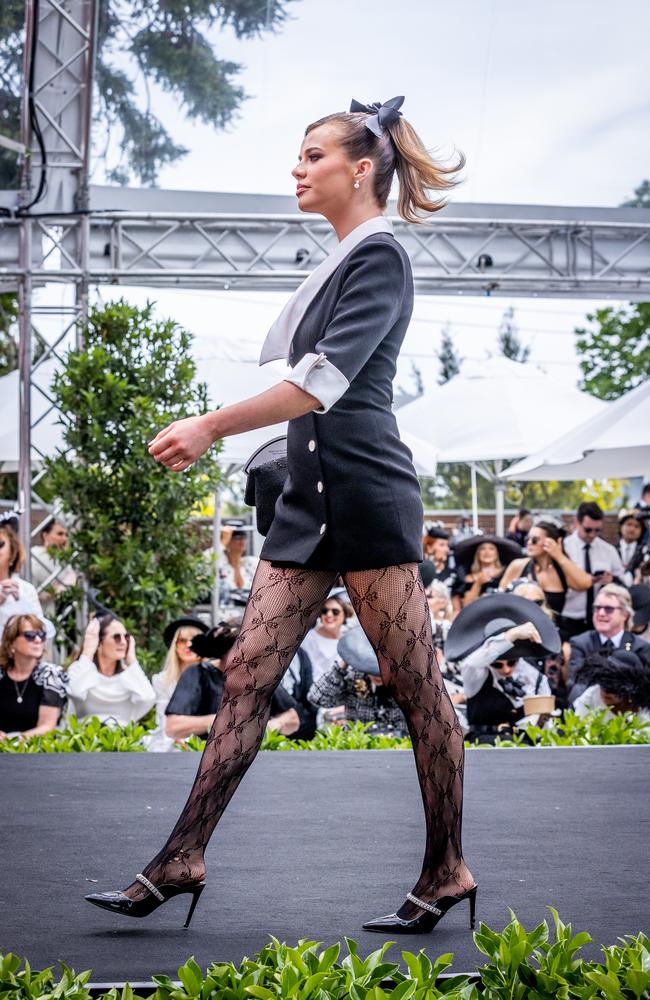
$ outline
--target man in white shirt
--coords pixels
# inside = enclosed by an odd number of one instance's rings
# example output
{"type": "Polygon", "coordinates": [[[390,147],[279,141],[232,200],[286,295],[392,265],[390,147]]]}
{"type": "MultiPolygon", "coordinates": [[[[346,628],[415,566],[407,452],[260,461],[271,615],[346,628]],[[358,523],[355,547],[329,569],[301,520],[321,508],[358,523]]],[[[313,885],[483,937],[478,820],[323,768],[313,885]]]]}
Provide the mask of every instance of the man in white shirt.
{"type": "Polygon", "coordinates": [[[607,584],[599,590],[593,608],[593,628],[571,640],[571,650],[568,681],[570,688],[569,701],[572,705],[587,687],[585,683],[576,683],[576,674],[591,654],[598,652],[608,653],[619,649],[628,652],[650,654],[650,646],[627,629],[633,615],[632,601],[629,593],[624,587],[614,584],[607,584]]]}
{"type": "Polygon", "coordinates": [[[575,530],[564,541],[564,550],[570,559],[592,576],[593,584],[588,591],[578,591],[568,588],[562,614],[558,616],[557,623],[564,638],[572,638],[592,628],[592,618],[594,601],[600,587],[616,582],[622,584],[624,577],[624,569],[619,555],[614,546],[603,540],[600,536],[603,525],[603,512],[595,502],[582,502],[577,509],[575,530]]]}

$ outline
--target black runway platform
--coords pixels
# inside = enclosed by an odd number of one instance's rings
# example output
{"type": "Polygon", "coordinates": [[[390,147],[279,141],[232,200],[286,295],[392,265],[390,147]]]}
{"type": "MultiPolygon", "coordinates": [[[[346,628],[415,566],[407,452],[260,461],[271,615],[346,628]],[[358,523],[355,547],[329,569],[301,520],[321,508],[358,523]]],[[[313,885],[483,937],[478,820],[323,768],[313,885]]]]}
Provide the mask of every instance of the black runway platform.
{"type": "MultiPolygon", "coordinates": [[[[384,938],[361,930],[363,920],[394,910],[417,878],[423,852],[423,817],[412,755],[405,751],[269,752],[260,754],[237,792],[212,841],[208,852],[209,880],[189,930],[182,929],[187,897],[173,900],[144,921],[106,913],[84,902],[83,893],[124,887],[161,845],[183,804],[199,758],[197,754],[0,755],[3,821],[0,949],[26,956],[36,969],[63,960],[78,970],[93,969],[93,982],[149,980],[152,973],[174,973],[191,954],[202,967],[214,961],[238,961],[263,947],[271,934],[292,944],[302,937],[330,944],[348,935],[359,940],[362,954],[378,947],[384,938]]],[[[589,930],[596,943],[587,953],[596,956],[598,943],[613,944],[618,935],[648,930],[647,867],[650,806],[648,792],[650,747],[472,750],[467,755],[464,837],[465,855],[479,883],[478,917],[496,929],[505,926],[510,906],[529,927],[548,916],[546,905],[552,903],[575,930],[589,930]]],[[[429,935],[400,938],[392,953],[424,947],[431,956],[451,950],[455,955],[453,970],[471,972],[482,960],[468,928],[468,905],[461,904],[429,935]]]]}

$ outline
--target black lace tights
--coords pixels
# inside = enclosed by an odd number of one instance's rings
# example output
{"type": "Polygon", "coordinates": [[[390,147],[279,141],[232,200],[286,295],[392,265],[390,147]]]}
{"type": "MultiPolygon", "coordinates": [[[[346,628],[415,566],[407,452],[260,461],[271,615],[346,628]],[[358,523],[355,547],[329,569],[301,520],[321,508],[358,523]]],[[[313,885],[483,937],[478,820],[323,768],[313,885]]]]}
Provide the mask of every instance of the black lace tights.
{"type": "MultiPolygon", "coordinates": [[[[309,628],[313,625],[337,574],[294,568],[274,568],[269,562],[260,561],[239,636],[226,664],[222,701],[207,742],[189,798],[164,847],[143,871],[154,884],[194,880],[204,876],[204,849],[235,790],[256,755],[267,724],[271,696],[309,628]]],[[[344,581],[358,619],[377,653],[383,679],[404,714],[411,735],[426,818],[426,848],[422,872],[413,892],[426,898],[461,892],[474,883],[462,859],[461,836],[463,761],[463,734],[443,683],[433,650],[429,612],[416,563],[344,573],[344,581]]],[[[147,893],[137,881],[125,891],[134,898],[147,893]]],[[[403,917],[418,912],[408,901],[399,912],[403,917]]]]}

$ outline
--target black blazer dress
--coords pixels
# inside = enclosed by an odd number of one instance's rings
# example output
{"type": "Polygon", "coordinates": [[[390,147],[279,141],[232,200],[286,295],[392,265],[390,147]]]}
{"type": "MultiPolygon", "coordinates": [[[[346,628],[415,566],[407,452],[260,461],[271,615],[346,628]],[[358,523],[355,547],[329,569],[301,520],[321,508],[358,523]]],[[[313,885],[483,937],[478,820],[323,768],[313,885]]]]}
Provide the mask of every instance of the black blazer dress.
{"type": "Polygon", "coordinates": [[[294,335],[288,360],[292,368],[307,355],[317,355],[311,371],[300,384],[319,399],[318,369],[326,359],[350,384],[327,411],[315,411],[289,421],[287,439],[288,475],[260,556],[274,564],[344,572],[422,561],[423,511],[419,486],[410,451],[400,439],[392,406],[396,362],[413,309],[413,281],[408,255],[391,234],[379,232],[359,242],[312,300],[294,335]]]}

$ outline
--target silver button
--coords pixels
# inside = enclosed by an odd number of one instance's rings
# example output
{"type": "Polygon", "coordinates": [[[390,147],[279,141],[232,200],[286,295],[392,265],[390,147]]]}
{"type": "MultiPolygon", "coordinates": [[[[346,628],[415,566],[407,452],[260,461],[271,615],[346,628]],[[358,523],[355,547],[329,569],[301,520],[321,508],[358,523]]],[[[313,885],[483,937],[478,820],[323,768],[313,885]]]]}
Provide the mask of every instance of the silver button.
{"type": "Polygon", "coordinates": [[[322,535],[325,533],[326,529],[326,525],[327,524],[323,523],[320,528],[320,534],[322,535]]]}
{"type": "Polygon", "coordinates": [[[318,481],[317,486],[317,491],[320,493],[322,493],[324,488],[323,483],[320,481],[318,481]]]}
{"type": "Polygon", "coordinates": [[[308,443],[308,448],[310,452],[314,452],[316,448],[316,443],[314,439],[311,439],[308,443]]]}

